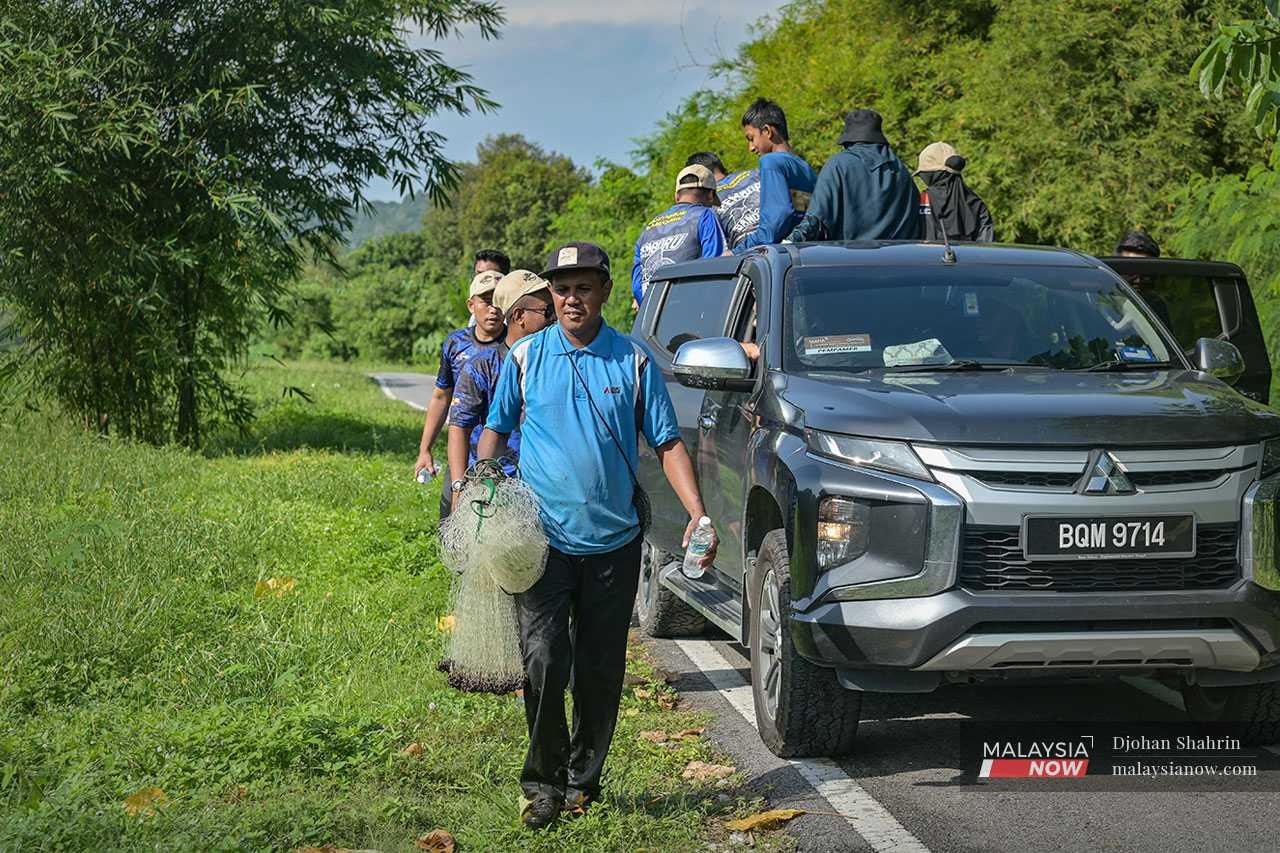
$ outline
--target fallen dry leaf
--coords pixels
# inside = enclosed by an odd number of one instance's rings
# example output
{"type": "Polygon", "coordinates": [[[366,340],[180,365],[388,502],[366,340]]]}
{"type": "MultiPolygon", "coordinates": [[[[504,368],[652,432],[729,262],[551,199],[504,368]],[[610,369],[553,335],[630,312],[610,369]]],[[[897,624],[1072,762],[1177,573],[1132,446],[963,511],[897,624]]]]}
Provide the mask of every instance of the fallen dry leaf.
{"type": "Polygon", "coordinates": [[[660,708],[664,710],[674,710],[679,702],[679,698],[678,694],[663,691],[657,695],[657,702],[660,708]]]}
{"type": "Polygon", "coordinates": [[[669,684],[679,681],[682,675],[679,673],[660,668],[656,668],[654,678],[669,684]]]}
{"type": "Polygon", "coordinates": [[[706,763],[698,760],[693,760],[688,763],[682,772],[682,778],[687,780],[700,782],[717,780],[727,778],[737,772],[735,767],[730,766],[706,763]]]}
{"type": "Polygon", "coordinates": [[[124,809],[128,815],[136,817],[151,817],[156,815],[158,808],[162,807],[167,804],[167,797],[164,791],[157,787],[150,787],[139,790],[125,798],[123,804],[124,809]]]}
{"type": "Polygon", "coordinates": [[[631,672],[626,672],[624,675],[624,686],[635,686],[647,683],[647,679],[644,678],[631,672]]]}
{"type": "Polygon", "coordinates": [[[415,845],[418,849],[435,853],[454,853],[456,844],[455,840],[451,834],[441,829],[436,829],[431,832],[416,839],[415,845]]]}
{"type": "Polygon", "coordinates": [[[248,795],[248,788],[244,785],[236,785],[228,795],[228,801],[234,803],[242,802],[248,795]]]}
{"type": "Polygon", "coordinates": [[[442,633],[450,633],[454,630],[456,618],[454,614],[450,613],[439,617],[437,621],[437,629],[442,633]]]}
{"type": "Polygon", "coordinates": [[[737,820],[728,821],[724,824],[727,829],[738,832],[767,831],[779,828],[784,824],[797,817],[806,813],[802,810],[796,809],[776,809],[762,812],[737,820]]]}
{"type": "Polygon", "coordinates": [[[696,727],[682,730],[671,736],[671,740],[694,740],[701,736],[705,731],[705,727],[696,727]]]}
{"type": "Polygon", "coordinates": [[[409,757],[416,757],[422,755],[424,751],[424,747],[419,742],[411,742],[400,751],[400,754],[409,757]]]}
{"type": "Polygon", "coordinates": [[[261,598],[269,594],[273,594],[278,598],[282,597],[294,589],[297,580],[290,576],[281,576],[257,581],[254,592],[255,598],[261,598]]]}
{"type": "Polygon", "coordinates": [[[647,700],[651,699],[653,695],[651,689],[636,687],[633,692],[636,699],[641,700],[647,700]]]}
{"type": "Polygon", "coordinates": [[[643,731],[638,733],[639,738],[654,744],[661,744],[667,742],[669,738],[667,733],[663,731],[643,731]]]}

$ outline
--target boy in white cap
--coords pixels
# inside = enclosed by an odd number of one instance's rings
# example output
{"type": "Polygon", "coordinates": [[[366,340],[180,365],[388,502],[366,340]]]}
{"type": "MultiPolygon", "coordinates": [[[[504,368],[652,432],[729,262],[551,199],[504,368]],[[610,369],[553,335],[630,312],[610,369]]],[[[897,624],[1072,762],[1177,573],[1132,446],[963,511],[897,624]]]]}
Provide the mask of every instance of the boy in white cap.
{"type": "Polygon", "coordinates": [[[649,283],[659,269],[672,264],[709,257],[717,257],[725,252],[726,244],[724,232],[715,210],[719,203],[716,179],[711,170],[701,165],[689,165],[680,171],[675,182],[675,204],[647,223],[636,243],[632,271],[632,293],[635,307],[642,302],[649,283]]]}
{"type": "MultiPolygon", "coordinates": [[[[415,476],[425,469],[434,476],[435,466],[431,456],[431,447],[445,425],[457,378],[468,360],[476,353],[497,346],[504,337],[503,314],[493,303],[494,290],[503,276],[493,270],[477,273],[470,284],[467,306],[476,323],[474,327],[463,328],[453,331],[444,341],[433,395],[427,407],[418,458],[415,464],[415,476]]],[[[448,516],[451,505],[450,493],[443,488],[440,503],[440,517],[442,521],[448,516]]]]}
{"type": "MultiPolygon", "coordinates": [[[[493,293],[493,304],[503,315],[506,325],[506,337],[495,346],[478,353],[467,362],[457,380],[449,413],[448,457],[451,480],[449,491],[454,504],[465,483],[465,471],[476,461],[476,447],[491,405],[504,359],[512,346],[521,338],[541,331],[555,319],[548,282],[531,271],[518,269],[502,277],[493,293]]],[[[519,430],[508,438],[505,470],[508,476],[515,476],[519,449],[519,430]]]]}

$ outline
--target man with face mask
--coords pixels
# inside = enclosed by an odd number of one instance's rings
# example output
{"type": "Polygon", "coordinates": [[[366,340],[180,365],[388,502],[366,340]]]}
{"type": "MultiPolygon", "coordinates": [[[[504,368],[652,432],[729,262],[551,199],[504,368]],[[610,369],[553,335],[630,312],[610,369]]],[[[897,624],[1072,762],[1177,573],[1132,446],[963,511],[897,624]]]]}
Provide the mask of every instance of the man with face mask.
{"type": "Polygon", "coordinates": [[[965,158],[959,155],[954,147],[945,142],[934,142],[920,152],[916,174],[927,185],[920,195],[920,208],[924,229],[924,240],[932,242],[941,242],[944,229],[949,241],[990,242],[994,241],[994,226],[989,210],[980,197],[966,186],[961,174],[966,164],[965,158]]]}

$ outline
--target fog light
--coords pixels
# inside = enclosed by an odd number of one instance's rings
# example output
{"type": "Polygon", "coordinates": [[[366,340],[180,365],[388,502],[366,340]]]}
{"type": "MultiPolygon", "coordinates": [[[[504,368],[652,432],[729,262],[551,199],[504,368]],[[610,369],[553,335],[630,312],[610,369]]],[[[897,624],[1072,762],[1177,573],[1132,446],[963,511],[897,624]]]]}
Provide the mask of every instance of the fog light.
{"type": "Polygon", "coordinates": [[[869,536],[869,506],[849,498],[829,497],[821,500],[818,509],[817,540],[817,557],[820,568],[828,568],[858,558],[867,551],[869,536]]]}

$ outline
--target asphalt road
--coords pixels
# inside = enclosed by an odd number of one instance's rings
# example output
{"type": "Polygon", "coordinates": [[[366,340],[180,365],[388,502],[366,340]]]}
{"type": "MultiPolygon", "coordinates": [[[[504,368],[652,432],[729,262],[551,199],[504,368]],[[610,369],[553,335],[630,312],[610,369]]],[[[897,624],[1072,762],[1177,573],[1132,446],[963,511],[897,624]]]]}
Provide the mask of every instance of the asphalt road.
{"type": "MultiPolygon", "coordinates": [[[[749,786],[776,807],[809,811],[786,826],[802,851],[1043,851],[1056,850],[1273,852],[1277,847],[1275,823],[1280,813],[1280,759],[1275,750],[1243,750],[1254,757],[1260,774],[1252,778],[1219,779],[1176,777],[1129,779],[1092,775],[1077,779],[995,780],[978,778],[984,741],[993,740],[1030,741],[1042,735],[1045,722],[1062,720],[1063,732],[1108,731],[1107,725],[1124,721],[1181,727],[1186,720],[1178,694],[1152,681],[985,687],[951,686],[929,694],[866,697],[856,754],[836,760],[782,760],[766,751],[755,730],[746,651],[723,635],[651,642],[661,663],[681,676],[674,686],[688,705],[712,711],[716,721],[707,733],[749,777],[749,786]]],[[[432,377],[416,374],[381,374],[374,376],[386,394],[421,409],[430,397],[432,377]]]]}

